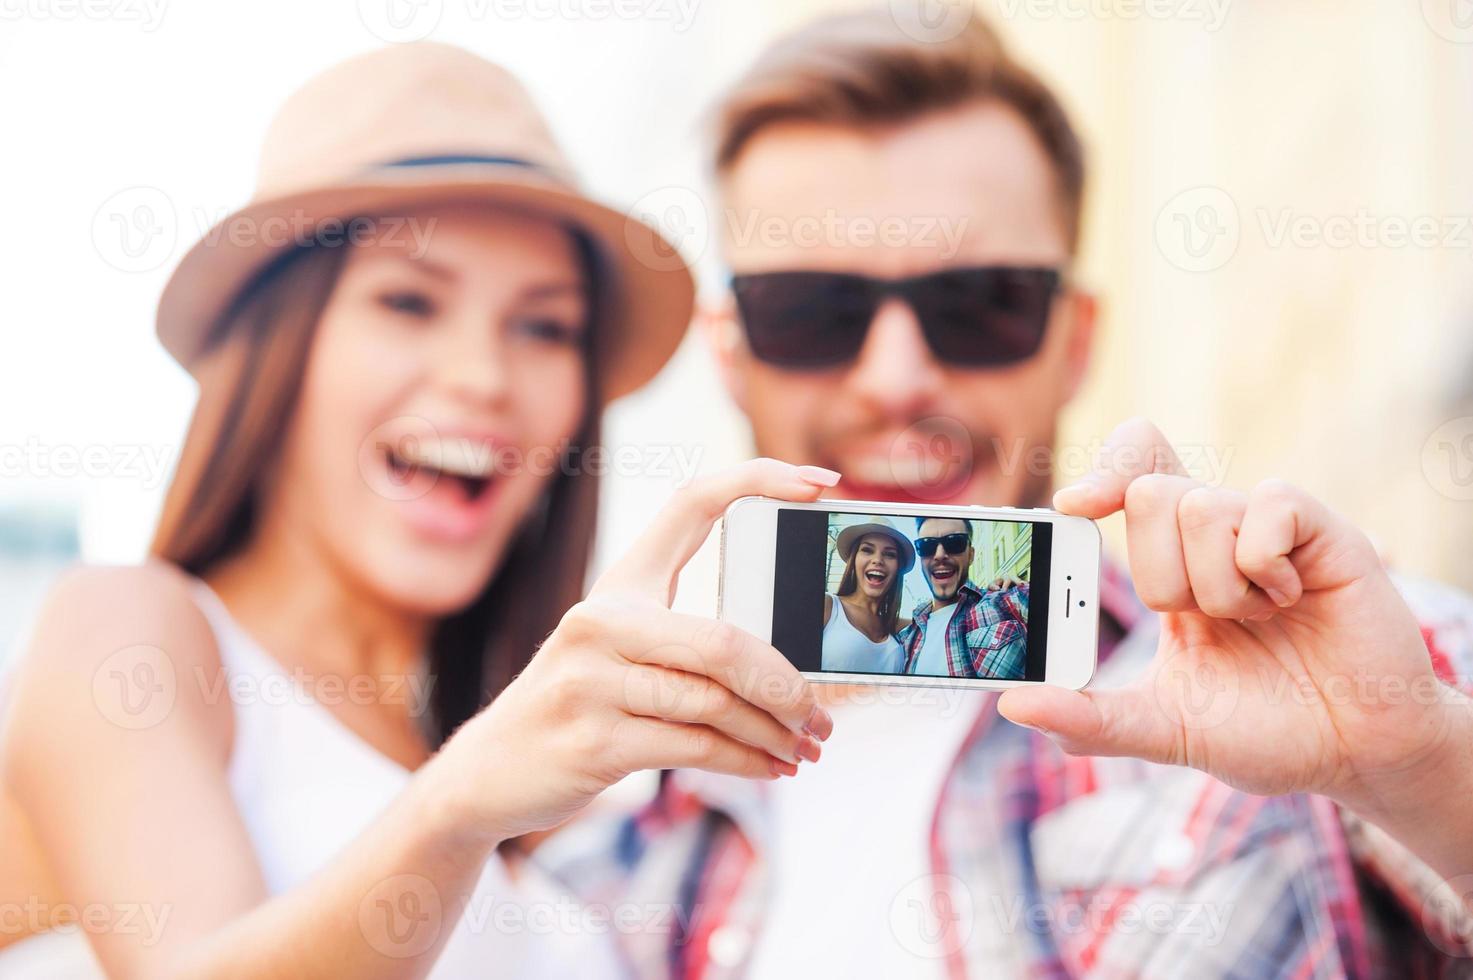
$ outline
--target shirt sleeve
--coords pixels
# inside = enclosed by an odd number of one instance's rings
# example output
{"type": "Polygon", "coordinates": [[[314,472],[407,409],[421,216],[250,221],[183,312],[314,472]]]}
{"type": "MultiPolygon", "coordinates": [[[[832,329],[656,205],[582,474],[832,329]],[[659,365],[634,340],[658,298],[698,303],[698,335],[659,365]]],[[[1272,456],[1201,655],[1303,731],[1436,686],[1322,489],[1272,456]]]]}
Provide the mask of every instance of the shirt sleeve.
{"type": "Polygon", "coordinates": [[[998,592],[984,592],[978,601],[966,638],[969,658],[976,678],[1020,679],[1026,676],[1027,630],[1027,588],[1026,584],[998,592]]]}
{"type": "MultiPolygon", "coordinates": [[[[1340,813],[1351,855],[1358,868],[1392,894],[1412,922],[1417,923],[1442,953],[1461,958],[1473,956],[1473,880],[1457,879],[1450,883],[1382,829],[1341,808],[1340,813]]],[[[1418,619],[1434,671],[1441,681],[1469,695],[1473,692],[1473,597],[1440,585],[1398,578],[1395,582],[1418,619]]]]}
{"type": "Polygon", "coordinates": [[[902,664],[901,673],[910,674],[914,657],[919,648],[920,626],[913,620],[911,624],[900,631],[897,639],[902,649],[902,664]]]}

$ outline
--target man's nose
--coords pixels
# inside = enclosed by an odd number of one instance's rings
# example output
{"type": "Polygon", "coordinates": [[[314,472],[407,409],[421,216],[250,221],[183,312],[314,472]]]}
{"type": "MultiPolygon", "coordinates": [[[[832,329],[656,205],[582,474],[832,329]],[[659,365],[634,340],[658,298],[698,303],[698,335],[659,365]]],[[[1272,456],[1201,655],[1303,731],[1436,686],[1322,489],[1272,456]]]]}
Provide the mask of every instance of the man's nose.
{"type": "Polygon", "coordinates": [[[931,352],[918,318],[908,304],[897,298],[889,298],[881,305],[872,321],[858,358],[847,379],[847,384],[854,393],[890,414],[903,415],[913,414],[932,402],[941,387],[942,368],[931,352]]]}

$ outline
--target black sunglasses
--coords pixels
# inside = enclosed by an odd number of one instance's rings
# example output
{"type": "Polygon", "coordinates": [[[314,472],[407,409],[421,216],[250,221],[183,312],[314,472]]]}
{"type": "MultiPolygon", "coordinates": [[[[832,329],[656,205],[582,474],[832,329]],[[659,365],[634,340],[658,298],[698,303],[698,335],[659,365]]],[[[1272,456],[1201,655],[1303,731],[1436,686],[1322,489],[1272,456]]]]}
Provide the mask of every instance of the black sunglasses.
{"type": "Polygon", "coordinates": [[[955,556],[964,553],[970,545],[970,537],[965,533],[959,531],[938,537],[923,537],[915,539],[913,543],[916,551],[921,558],[928,559],[934,556],[939,545],[949,555],[955,556]]]}
{"type": "Polygon", "coordinates": [[[942,362],[969,367],[1010,365],[1032,357],[1041,346],[1053,299],[1063,280],[1059,269],[1040,267],[981,266],[951,269],[906,279],[888,280],[847,273],[820,271],[783,271],[733,276],[731,286],[750,348],[757,359],[782,368],[817,368],[850,363],[858,356],[879,306],[890,296],[898,296],[914,310],[933,354],[942,362]]]}

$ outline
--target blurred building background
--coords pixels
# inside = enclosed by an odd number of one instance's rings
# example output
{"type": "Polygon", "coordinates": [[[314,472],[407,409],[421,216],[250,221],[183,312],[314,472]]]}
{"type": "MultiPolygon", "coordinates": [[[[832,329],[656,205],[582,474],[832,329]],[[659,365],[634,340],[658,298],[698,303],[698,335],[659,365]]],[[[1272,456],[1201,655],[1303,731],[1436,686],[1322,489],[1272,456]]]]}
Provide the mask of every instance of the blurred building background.
{"type": "MultiPolygon", "coordinates": [[[[1325,497],[1373,533],[1399,568],[1473,587],[1473,274],[1473,25],[1464,0],[1418,0],[1352,5],[1324,0],[979,0],[975,8],[922,0],[925,17],[987,16],[1065,97],[1089,143],[1092,177],[1081,277],[1105,299],[1099,357],[1085,393],[1067,416],[1063,443],[1084,448],[1126,415],[1147,414],[1188,450],[1198,475],[1240,486],[1282,475],[1325,497]]],[[[304,79],[353,52],[424,36],[460,44],[508,65],[529,84],[594,192],[657,217],[701,265],[708,291],[721,281],[705,195],[702,110],[771,37],[844,2],[776,0],[370,0],[326,5],[267,0],[227,8],[207,0],[115,0],[81,5],[28,0],[0,9],[0,129],[8,138],[0,169],[7,234],[0,237],[7,303],[0,325],[0,499],[9,531],[0,536],[1,637],[14,636],[28,612],[32,586],[70,545],[91,561],[130,561],[141,557],[193,399],[192,384],[152,340],[152,309],[169,270],[193,239],[250,194],[258,144],[273,110],[304,79]]],[[[748,455],[747,435],[698,346],[691,342],[655,386],[614,408],[610,440],[670,446],[708,470],[748,455]]],[[[628,544],[681,473],[671,470],[610,476],[598,562],[628,544]]],[[[707,559],[682,579],[681,606],[714,608],[715,564],[707,559]]]]}
{"type": "Polygon", "coordinates": [[[1030,581],[1033,533],[1031,524],[1019,522],[985,521],[972,521],[974,560],[969,573],[973,582],[984,587],[1001,577],[1030,581]]]}

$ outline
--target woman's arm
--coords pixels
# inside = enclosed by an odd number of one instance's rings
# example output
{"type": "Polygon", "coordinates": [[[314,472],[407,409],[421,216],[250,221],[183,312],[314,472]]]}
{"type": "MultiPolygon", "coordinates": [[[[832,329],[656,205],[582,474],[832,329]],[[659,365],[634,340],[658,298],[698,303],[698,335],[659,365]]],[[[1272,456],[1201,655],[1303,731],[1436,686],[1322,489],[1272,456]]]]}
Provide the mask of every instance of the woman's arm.
{"type": "Polygon", "coordinates": [[[269,899],[226,779],[233,716],[212,635],[178,575],[162,568],[87,571],[71,577],[52,595],[17,683],[5,748],[9,777],[67,901],[112,910],[119,925],[87,933],[110,975],[413,978],[428,972],[499,840],[560,824],[613,782],[640,768],[696,767],[760,779],[795,773],[798,758],[815,759],[832,726],[805,679],[772,647],[724,624],[668,611],[676,577],[730,501],[753,493],[809,501],[834,479],[824,471],[756,461],[682,490],[637,545],[562,622],[523,674],[415,775],[403,795],[333,862],[297,889],[269,899]]]}
{"type": "Polygon", "coordinates": [[[448,927],[408,958],[396,958],[372,930],[378,892],[394,890],[398,875],[429,883],[449,910],[474,884],[496,838],[461,826],[450,794],[431,766],[415,777],[408,792],[341,858],[302,888],[269,902],[259,867],[226,780],[234,714],[212,634],[178,574],[158,567],[86,570],[71,575],[55,590],[42,615],[19,677],[5,741],[7,781],[25,810],[66,904],[105,910],[102,928],[86,931],[110,976],[292,975],[417,976],[427,969],[448,927]]]}

